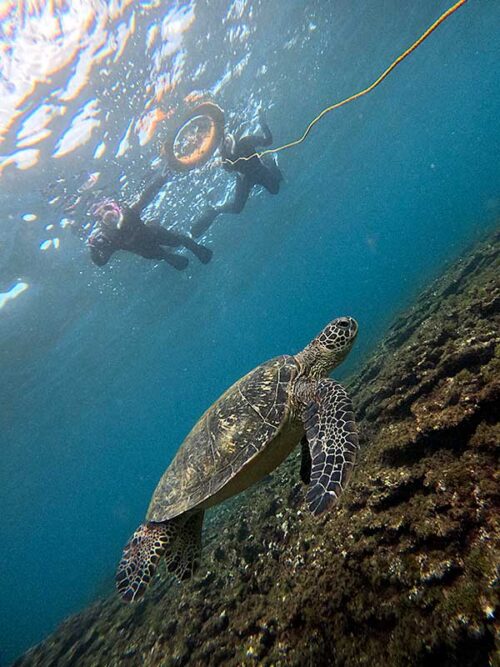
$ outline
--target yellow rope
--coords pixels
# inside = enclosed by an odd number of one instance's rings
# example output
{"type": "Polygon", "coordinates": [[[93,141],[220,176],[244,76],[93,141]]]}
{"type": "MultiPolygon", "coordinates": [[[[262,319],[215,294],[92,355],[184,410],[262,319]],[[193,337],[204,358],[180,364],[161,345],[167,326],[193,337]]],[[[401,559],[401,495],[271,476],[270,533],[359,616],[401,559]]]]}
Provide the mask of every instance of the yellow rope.
{"type": "Polygon", "coordinates": [[[403,53],[368,87],[339,102],[327,107],[320,112],[309,124],[301,137],[279,147],[265,150],[260,152],[256,152],[249,156],[245,157],[241,157],[233,161],[228,158],[222,161],[234,165],[240,161],[248,161],[255,157],[260,158],[267,154],[276,153],[295,146],[303,142],[307,137],[314,125],[324,116],[330,112],[363,96],[372,91],[409,55],[454,12],[467,2],[467,0],[459,0],[445,12],[403,53]]]}

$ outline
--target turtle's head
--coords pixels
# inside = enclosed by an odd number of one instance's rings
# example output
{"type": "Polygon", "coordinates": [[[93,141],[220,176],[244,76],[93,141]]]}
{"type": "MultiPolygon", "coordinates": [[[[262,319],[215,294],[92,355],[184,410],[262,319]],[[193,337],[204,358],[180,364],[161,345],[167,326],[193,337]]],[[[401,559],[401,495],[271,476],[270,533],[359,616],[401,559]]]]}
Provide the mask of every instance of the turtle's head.
{"type": "Polygon", "coordinates": [[[358,332],[358,324],[352,317],[340,317],[330,322],[306,348],[296,356],[299,361],[313,376],[322,377],[327,375],[342,362],[352,348],[358,332]]]}

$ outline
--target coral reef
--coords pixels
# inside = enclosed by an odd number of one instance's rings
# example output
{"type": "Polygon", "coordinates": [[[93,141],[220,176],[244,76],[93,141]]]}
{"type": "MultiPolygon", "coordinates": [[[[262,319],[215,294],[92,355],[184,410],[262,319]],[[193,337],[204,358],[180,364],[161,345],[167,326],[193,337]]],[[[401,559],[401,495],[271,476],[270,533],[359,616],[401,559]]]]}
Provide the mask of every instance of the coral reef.
{"type": "Polygon", "coordinates": [[[277,665],[385,665],[391,667],[427,665],[479,667],[495,663],[496,566],[499,562],[497,456],[500,431],[495,418],[500,398],[499,312],[500,308],[500,235],[494,235],[474,248],[422,294],[410,311],[399,317],[363,369],[350,383],[364,445],[353,479],[337,509],[316,521],[305,509],[297,452],[268,479],[214,512],[207,523],[202,566],[193,580],[179,586],[160,575],[142,603],[129,608],[112,596],[64,622],[50,637],[16,661],[16,667],[31,665],[86,666],[277,665]]]}

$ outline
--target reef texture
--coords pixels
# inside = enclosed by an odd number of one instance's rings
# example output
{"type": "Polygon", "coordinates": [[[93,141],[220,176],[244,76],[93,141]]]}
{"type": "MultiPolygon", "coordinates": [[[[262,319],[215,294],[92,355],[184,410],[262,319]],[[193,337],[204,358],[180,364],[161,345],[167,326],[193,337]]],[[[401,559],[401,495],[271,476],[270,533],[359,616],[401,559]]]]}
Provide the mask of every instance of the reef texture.
{"type": "Polygon", "coordinates": [[[319,666],[383,665],[389,667],[428,665],[473,667],[499,664],[494,630],[499,603],[494,593],[500,552],[497,472],[500,345],[500,235],[494,235],[460,260],[422,294],[411,310],[398,318],[359,375],[350,384],[362,437],[362,452],[352,481],[337,508],[317,521],[306,510],[297,452],[266,481],[219,509],[208,519],[202,565],[194,579],[179,586],[160,574],[141,604],[126,607],[114,596],[67,620],[47,639],[16,662],[17,667],[28,665],[128,666],[233,665],[319,666]]]}

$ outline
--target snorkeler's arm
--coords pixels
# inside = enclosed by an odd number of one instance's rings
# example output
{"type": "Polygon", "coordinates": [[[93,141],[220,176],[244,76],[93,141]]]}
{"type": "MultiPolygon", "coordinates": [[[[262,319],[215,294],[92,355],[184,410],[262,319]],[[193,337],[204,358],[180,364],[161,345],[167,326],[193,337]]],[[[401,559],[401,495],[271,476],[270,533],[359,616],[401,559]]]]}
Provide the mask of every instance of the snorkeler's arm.
{"type": "Polygon", "coordinates": [[[253,139],[256,146],[266,147],[271,145],[273,141],[272,134],[265,120],[261,111],[259,111],[259,120],[262,130],[262,134],[253,135],[253,139]]]}
{"type": "Polygon", "coordinates": [[[108,262],[114,251],[114,247],[101,236],[95,236],[93,239],[91,235],[87,243],[90,249],[90,253],[93,263],[100,267],[104,266],[108,262]]]}
{"type": "Polygon", "coordinates": [[[166,182],[170,180],[170,172],[165,171],[154,179],[154,180],[142,193],[138,201],[131,207],[135,212],[139,213],[151,203],[163,187],[166,182]]]}
{"type": "Polygon", "coordinates": [[[259,152],[259,148],[270,146],[272,144],[273,140],[272,134],[267,124],[263,118],[262,113],[259,111],[259,119],[262,130],[262,133],[258,133],[242,137],[237,142],[237,147],[236,152],[239,154],[230,159],[236,159],[244,155],[249,155],[254,152],[259,152]]]}

